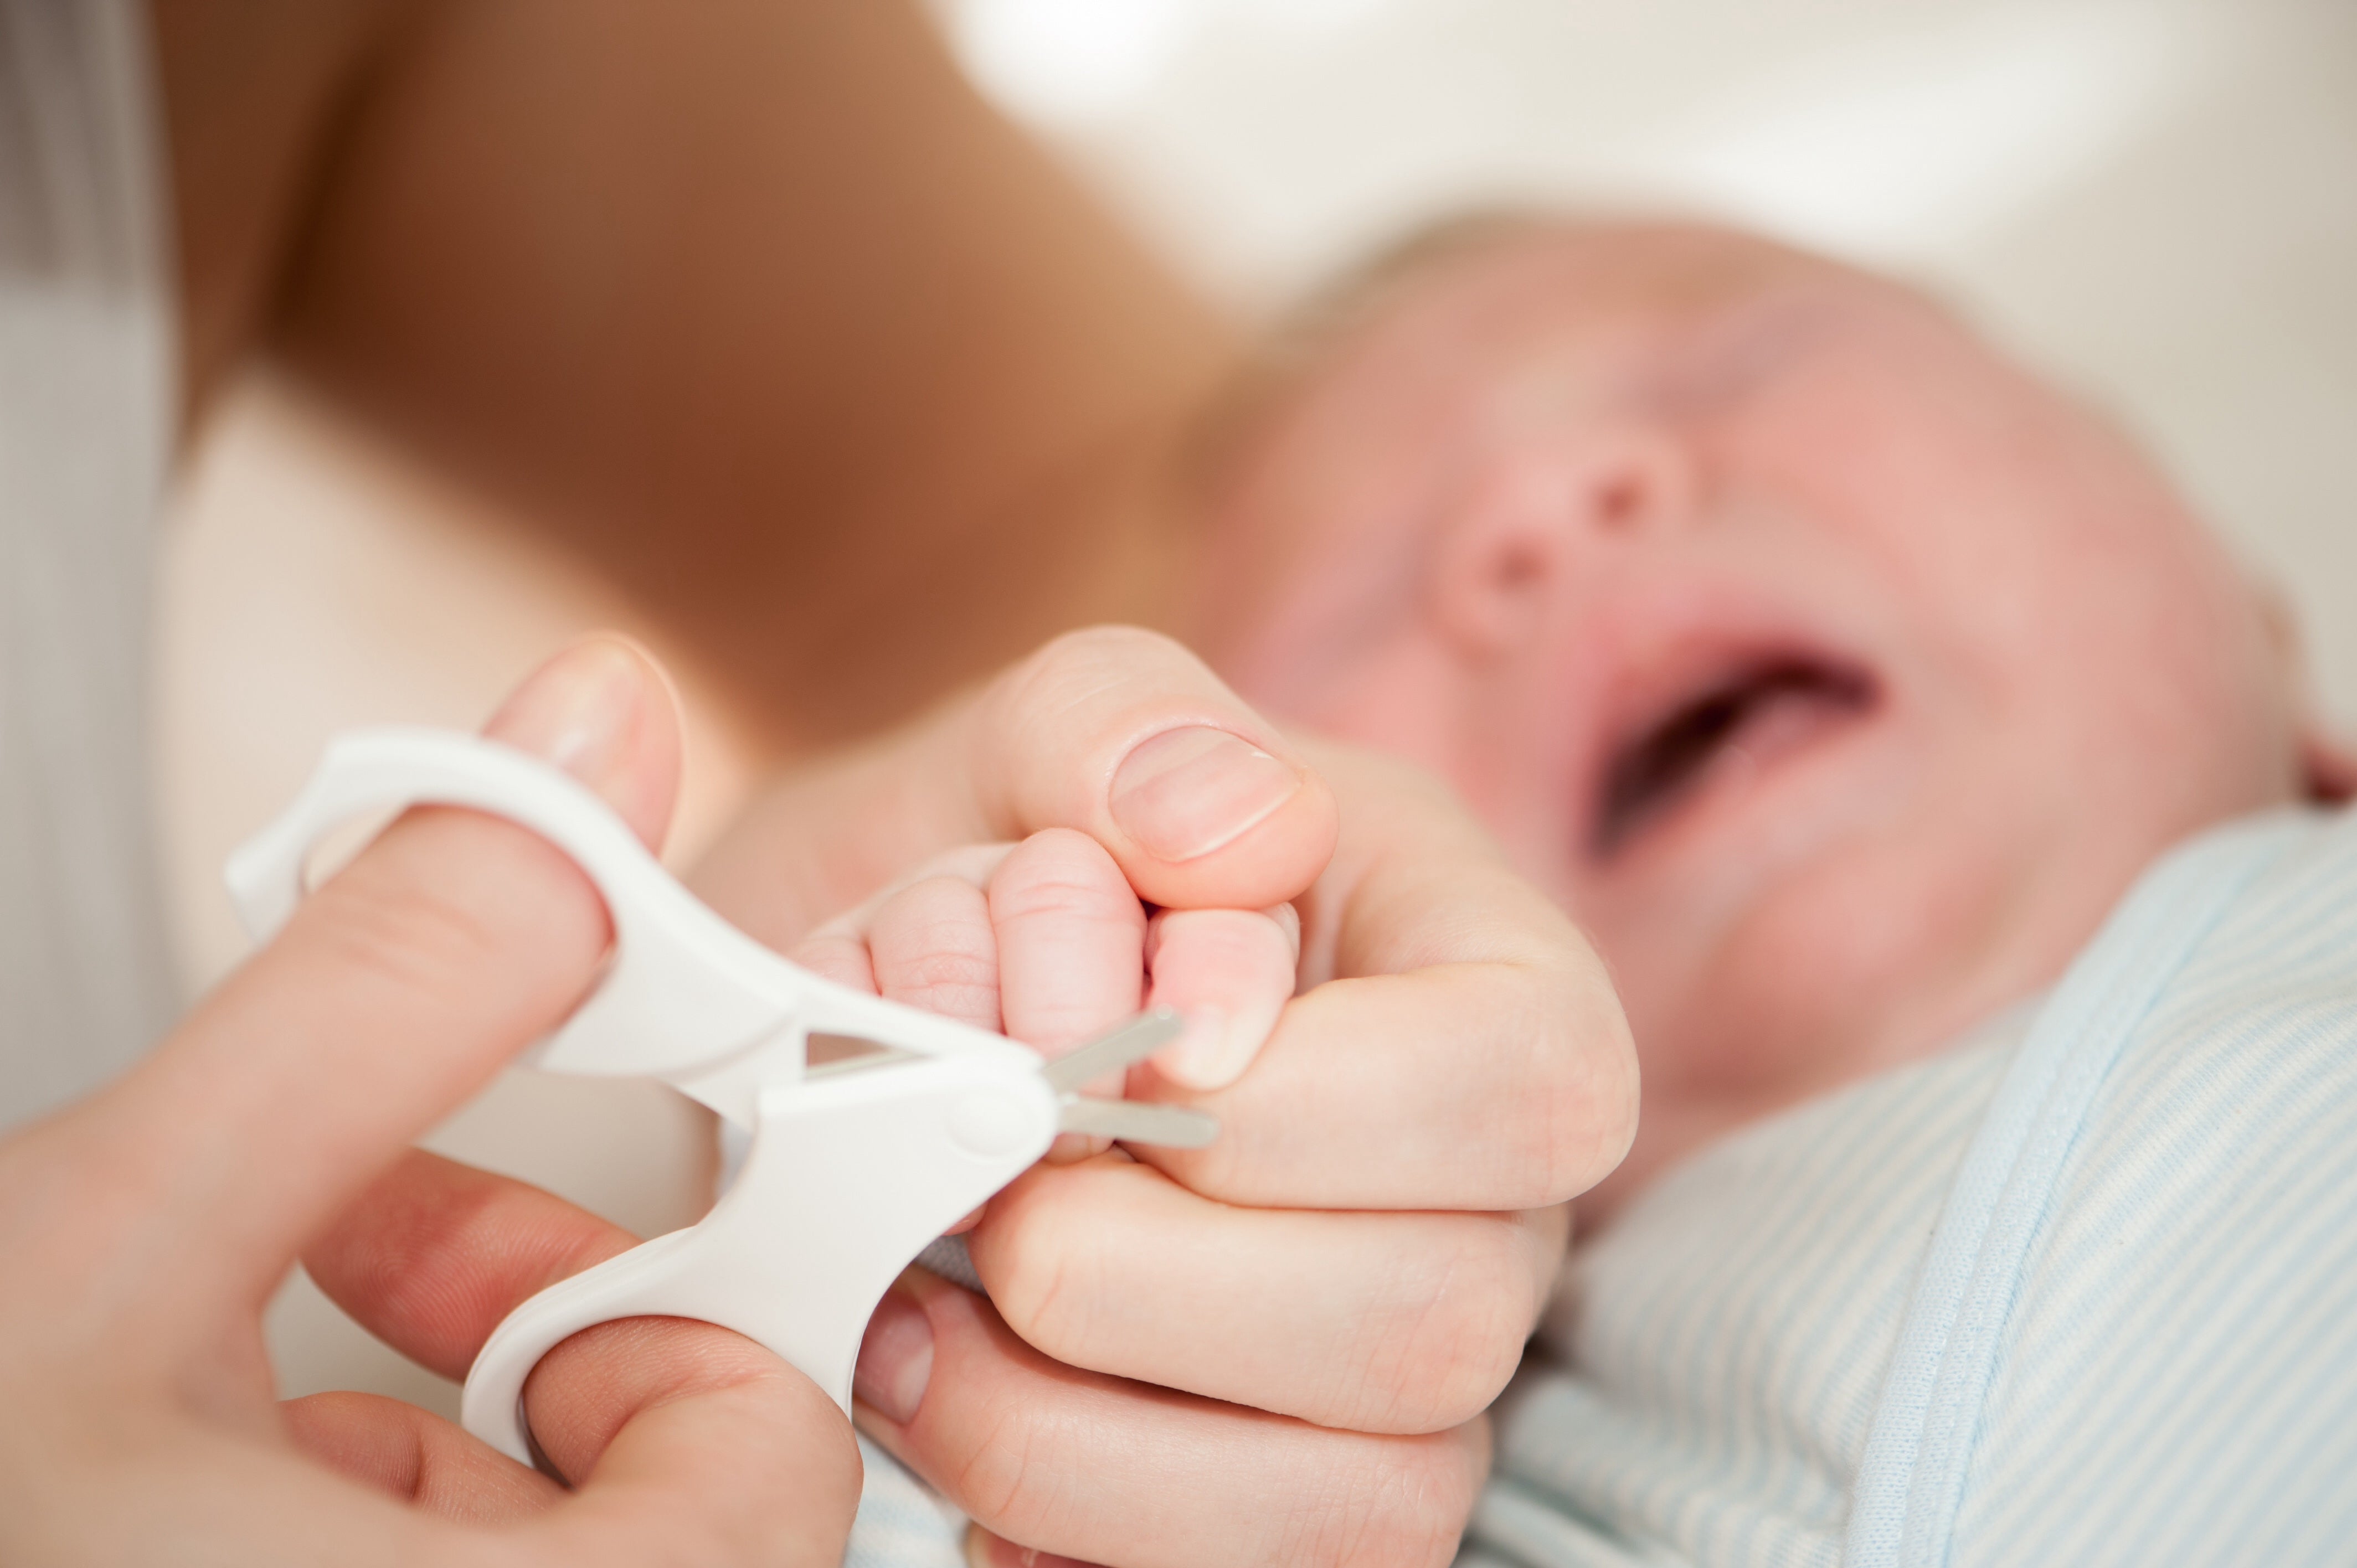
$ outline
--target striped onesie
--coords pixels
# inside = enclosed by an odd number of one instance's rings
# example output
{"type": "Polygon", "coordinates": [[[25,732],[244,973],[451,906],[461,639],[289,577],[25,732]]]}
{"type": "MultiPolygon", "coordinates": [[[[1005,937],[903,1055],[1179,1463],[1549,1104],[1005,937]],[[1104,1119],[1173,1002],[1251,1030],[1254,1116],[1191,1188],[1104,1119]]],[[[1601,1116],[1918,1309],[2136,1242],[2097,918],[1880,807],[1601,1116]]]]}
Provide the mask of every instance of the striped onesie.
{"type": "Polygon", "coordinates": [[[2147,873],[2052,993],[1950,1051],[1806,1104],[1718,1143],[1664,1176],[1574,1262],[1535,1351],[1500,1409],[1499,1460],[1459,1568],[1582,1568],[1606,1564],[2097,1565],[2357,1563],[2357,816],[2276,815],[2207,834],[2147,873]]]}

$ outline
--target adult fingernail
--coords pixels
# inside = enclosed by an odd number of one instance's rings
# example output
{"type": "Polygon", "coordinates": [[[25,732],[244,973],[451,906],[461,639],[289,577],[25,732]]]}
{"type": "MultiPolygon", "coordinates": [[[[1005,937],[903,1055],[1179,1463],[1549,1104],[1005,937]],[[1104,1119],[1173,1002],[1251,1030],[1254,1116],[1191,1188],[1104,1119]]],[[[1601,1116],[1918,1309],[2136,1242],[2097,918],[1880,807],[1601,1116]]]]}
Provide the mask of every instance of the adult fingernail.
{"type": "Polygon", "coordinates": [[[1302,789],[1301,776],[1292,766],[1228,732],[1205,725],[1164,731],[1141,743],[1124,759],[1113,780],[1110,808],[1116,825],[1138,845],[1165,862],[1186,862],[1224,847],[1275,812],[1302,789]]]}
{"type": "Polygon", "coordinates": [[[645,689],[646,661],[629,644],[611,637],[587,639],[554,659],[511,695],[486,728],[486,735],[544,758],[595,788],[628,758],[624,741],[631,729],[645,689]]]}
{"type": "Polygon", "coordinates": [[[929,1317],[921,1305],[899,1283],[886,1293],[867,1326],[855,1370],[855,1397],[896,1424],[906,1424],[916,1414],[929,1381],[933,1359],[933,1338],[929,1317]]]}

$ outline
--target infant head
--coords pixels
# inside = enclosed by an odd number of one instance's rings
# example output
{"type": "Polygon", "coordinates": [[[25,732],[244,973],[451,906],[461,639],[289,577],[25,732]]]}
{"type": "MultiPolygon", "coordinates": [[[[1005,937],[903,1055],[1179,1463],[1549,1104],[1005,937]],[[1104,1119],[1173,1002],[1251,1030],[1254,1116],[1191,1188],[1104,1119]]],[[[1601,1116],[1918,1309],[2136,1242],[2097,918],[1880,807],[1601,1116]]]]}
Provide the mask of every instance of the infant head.
{"type": "Polygon", "coordinates": [[[1368,285],[1225,446],[1211,489],[1202,643],[1247,694],[1286,717],[1412,757],[1449,779],[1587,931],[1616,974],[1646,1077],[1643,1126],[1622,1187],[1726,1126],[1939,1044],[2054,977],[2139,870],[2166,844],[2209,822],[2299,796],[2309,788],[2289,640],[2233,564],[2137,452],[2100,419],[1998,355],[1938,306],[1897,285],[1750,238],[1703,228],[1524,224],[1440,250],[1368,285]]]}

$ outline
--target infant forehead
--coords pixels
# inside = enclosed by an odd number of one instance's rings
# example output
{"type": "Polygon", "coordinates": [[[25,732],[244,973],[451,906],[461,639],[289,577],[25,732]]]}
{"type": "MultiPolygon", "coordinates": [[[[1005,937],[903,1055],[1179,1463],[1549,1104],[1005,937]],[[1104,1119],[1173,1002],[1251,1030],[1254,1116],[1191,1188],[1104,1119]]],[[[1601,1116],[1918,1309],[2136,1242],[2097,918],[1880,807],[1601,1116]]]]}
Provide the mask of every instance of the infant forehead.
{"type": "Polygon", "coordinates": [[[1380,397],[1415,385],[1454,386],[1459,398],[1509,397],[1527,388],[1605,410],[1633,405],[1666,412],[1703,412],[1770,382],[1802,360],[1805,349],[1836,333],[1892,346],[1930,334],[1984,357],[1991,351],[1935,302],[1895,281],[1738,231],[1695,224],[1586,224],[1534,220],[1412,243],[1370,264],[1308,310],[1312,339],[1297,357],[1297,389],[1306,399],[1354,391],[1380,397]]]}

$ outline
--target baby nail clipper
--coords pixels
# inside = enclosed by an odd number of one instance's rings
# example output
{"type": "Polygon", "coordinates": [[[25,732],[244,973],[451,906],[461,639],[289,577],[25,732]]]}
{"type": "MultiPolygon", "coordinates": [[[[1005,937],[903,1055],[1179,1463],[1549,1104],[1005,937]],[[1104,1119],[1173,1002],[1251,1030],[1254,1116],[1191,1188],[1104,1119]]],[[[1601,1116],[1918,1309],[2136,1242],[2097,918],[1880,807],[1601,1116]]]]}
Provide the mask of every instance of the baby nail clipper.
{"type": "Polygon", "coordinates": [[[615,945],[600,983],[569,1020],[522,1058],[552,1072],[660,1078],[751,1135],[743,1170],[702,1222],[655,1239],[533,1295],[500,1324],[471,1366],[462,1399],[465,1426],[515,1458],[532,1461],[521,1393],[539,1358],[570,1335],[600,1322],[638,1316],[676,1316],[725,1326],[768,1346],[850,1409],[854,1366],[866,1323],[883,1292],[925,1245],[1038,1160],[1060,1131],[1195,1148],[1217,1133],[1213,1119],[1185,1108],[1080,1097],[1080,1086],[1139,1061],[1177,1036],[1180,1021],[1167,1010],[1142,1015],[1054,1061],[1002,1036],[848,988],[798,968],[729,925],[673,879],[602,800],[557,768],[496,742],[439,730],[389,726],[350,732],[332,741],[317,772],[283,816],[233,854],[226,872],[231,896],[258,942],[275,933],[303,897],[307,860],[326,832],[359,816],[421,804],[459,805],[507,818],[537,832],[572,858],[604,896],[615,945]],[[859,1053],[813,1066],[813,1041],[823,1054],[859,1053]]]}

